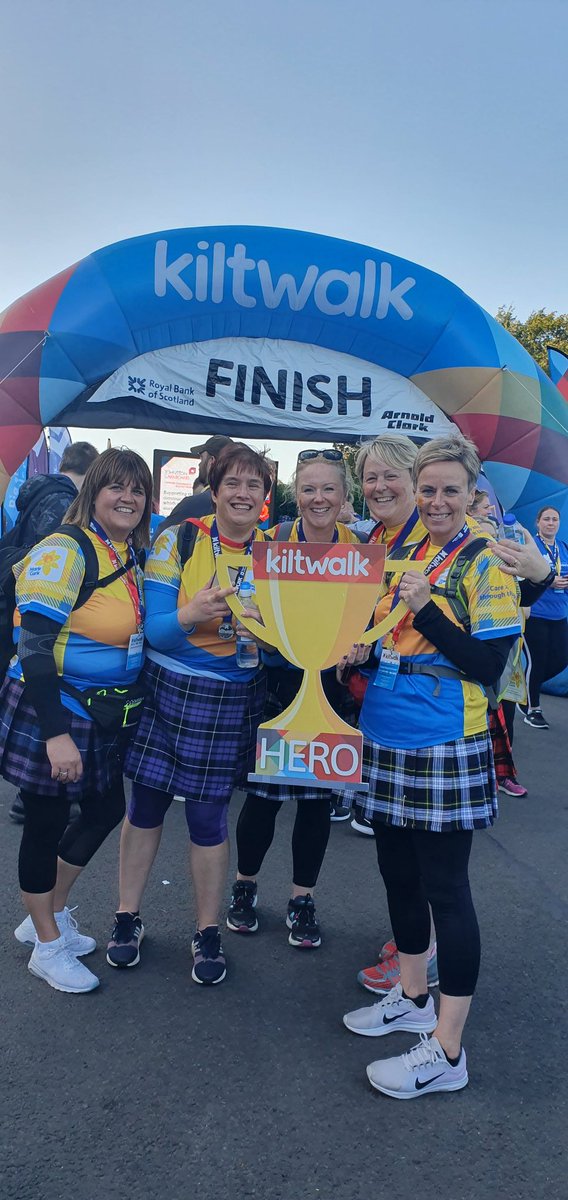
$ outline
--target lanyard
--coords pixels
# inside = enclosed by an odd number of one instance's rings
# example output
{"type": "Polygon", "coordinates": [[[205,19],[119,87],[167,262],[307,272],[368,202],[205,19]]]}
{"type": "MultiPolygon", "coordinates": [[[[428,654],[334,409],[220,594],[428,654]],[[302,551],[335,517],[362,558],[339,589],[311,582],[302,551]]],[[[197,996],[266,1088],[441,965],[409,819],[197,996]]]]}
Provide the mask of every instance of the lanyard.
{"type": "MultiPolygon", "coordinates": [[[[388,552],[395,550],[403,546],[409,534],[419,520],[417,509],[415,507],[407,521],[399,532],[393,538],[385,540],[388,552]]],[[[386,532],[386,526],[380,520],[370,533],[367,544],[373,544],[379,541],[386,532]]]]}
{"type": "MultiPolygon", "coordinates": [[[[90,523],[90,529],[107,548],[112,565],[115,570],[124,569],[124,574],[120,576],[123,580],[133,605],[137,629],[140,633],[143,627],[144,609],[140,591],[135,559],[130,556],[125,564],[112,542],[100,524],[93,518],[90,523]]],[[[129,544],[129,552],[131,548],[129,544]]]]}
{"type": "MultiPolygon", "coordinates": [[[[214,517],[210,530],[209,529],[214,557],[217,558],[222,552],[222,547],[216,517],[214,517]]],[[[252,555],[252,547],[256,537],[256,527],[242,552],[246,555],[252,555]]],[[[234,586],[239,590],[244,578],[246,574],[246,568],[240,567],[237,573],[234,586]]]]}
{"type": "MultiPolygon", "coordinates": [[[[300,518],[297,523],[296,527],[297,537],[299,542],[307,542],[303,527],[302,519],[300,518]]],[[[335,526],[333,535],[332,539],[332,543],[337,543],[339,536],[337,526],[335,526]]]]}
{"type": "Polygon", "coordinates": [[[560,558],[558,545],[555,540],[552,546],[548,545],[537,533],[537,539],[544,552],[549,559],[552,567],[556,574],[560,574],[560,558]]]}
{"type": "MultiPolygon", "coordinates": [[[[444,546],[440,548],[424,570],[424,576],[431,578],[431,582],[435,583],[442,573],[453,561],[464,543],[471,535],[466,523],[459,532],[444,546]]],[[[410,556],[410,560],[424,560],[430,542],[429,535],[415,548],[410,556]]],[[[393,646],[396,646],[405,623],[414,615],[408,610],[391,632],[393,646]]],[[[390,612],[392,612],[399,600],[400,588],[400,582],[395,590],[391,604],[390,612]]]]}

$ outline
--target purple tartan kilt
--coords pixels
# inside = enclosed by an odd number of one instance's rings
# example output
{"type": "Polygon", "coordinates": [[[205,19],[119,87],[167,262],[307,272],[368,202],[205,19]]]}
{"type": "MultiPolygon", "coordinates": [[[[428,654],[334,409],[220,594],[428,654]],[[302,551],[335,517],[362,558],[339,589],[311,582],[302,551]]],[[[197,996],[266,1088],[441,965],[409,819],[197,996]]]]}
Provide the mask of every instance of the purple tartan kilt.
{"type": "Polygon", "coordinates": [[[0,774],[9,782],[28,791],[48,797],[64,796],[75,801],[88,794],[99,794],[110,791],[122,780],[122,759],[124,752],[124,739],[104,732],[89,719],[70,713],[70,734],[81,755],[83,766],[83,777],[76,783],[63,784],[51,778],[51,768],[39,727],[35,710],[26,699],[24,683],[14,680],[6,680],[0,690],[0,774]]]}
{"type": "Polygon", "coordinates": [[[266,693],[265,673],[261,672],[249,682],[242,683],[181,674],[149,661],[146,665],[142,677],[147,693],[141,718],[129,746],[124,773],[134,781],[165,792],[178,794],[194,801],[209,803],[228,803],[234,788],[244,784],[249,771],[253,770],[257,728],[263,717],[266,693]]]}

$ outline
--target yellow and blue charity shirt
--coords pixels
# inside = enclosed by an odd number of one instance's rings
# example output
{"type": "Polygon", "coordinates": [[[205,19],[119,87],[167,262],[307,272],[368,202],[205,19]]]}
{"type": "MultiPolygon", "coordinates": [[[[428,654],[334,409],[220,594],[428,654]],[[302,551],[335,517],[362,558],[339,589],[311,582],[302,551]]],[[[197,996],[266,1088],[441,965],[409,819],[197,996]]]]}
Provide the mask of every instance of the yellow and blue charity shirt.
{"type": "MultiPolygon", "coordinates": [[[[446,678],[438,680],[426,675],[407,675],[398,672],[392,691],[376,685],[377,673],[373,674],[366,692],[359,723],[367,738],[384,746],[411,749],[440,744],[483,732],[487,729],[487,697],[481,684],[446,678]]],[[[478,553],[463,576],[460,588],[467,600],[471,636],[483,640],[520,635],[519,590],[516,581],[502,572],[498,560],[488,547],[478,553]]],[[[402,660],[455,667],[454,663],[440,652],[413,627],[413,617],[410,612],[398,629],[385,635],[380,645],[388,649],[396,648],[402,660]]],[[[437,576],[431,599],[454,624],[460,625],[443,593],[451,566],[437,576]]],[[[390,578],[375,611],[374,625],[390,614],[400,574],[390,578]]],[[[427,543],[421,562],[430,563],[439,549],[427,543]]],[[[412,565],[407,558],[404,565],[411,571],[412,565]]]]}
{"type": "MultiPolygon", "coordinates": [[[[137,680],[141,666],[126,667],[130,637],[138,630],[137,613],[123,575],[104,588],[95,589],[84,605],[73,610],[85,573],[85,558],[77,541],[68,535],[55,533],[36,545],[23,560],[14,566],[16,603],[15,626],[16,652],[22,613],[32,612],[45,616],[61,626],[53,651],[58,675],[78,689],[101,685],[125,686],[137,680]]],[[[91,530],[84,530],[96,549],[100,580],[115,570],[106,545],[91,530]]],[[[66,708],[84,717],[85,713],[77,701],[61,692],[61,700],[66,708]]],[[[130,551],[127,543],[116,543],[114,547],[120,561],[127,562],[130,551]]],[[[16,656],[8,671],[10,678],[23,679],[20,661],[16,656]]],[[[136,566],[138,594],[143,601],[143,579],[141,571],[136,566]]]]}
{"type": "MultiPolygon", "coordinates": [[[[335,528],[337,536],[333,538],[336,544],[358,543],[361,541],[354,532],[346,525],[337,521],[335,528]]],[[[296,519],[293,522],[289,531],[286,536],[286,540],[292,542],[298,542],[307,540],[301,536],[301,519],[296,519]]],[[[273,540],[277,537],[280,526],[287,523],[283,522],[276,526],[267,531],[267,537],[273,540]]]]}
{"type": "MultiPolygon", "coordinates": [[[[211,533],[214,515],[200,518],[193,550],[188,560],[182,567],[178,547],[179,524],[169,527],[158,536],[146,560],[145,579],[147,657],[170,670],[183,674],[190,674],[233,681],[245,682],[254,677],[256,670],[237,667],[235,630],[228,639],[219,632],[224,623],[219,619],[199,623],[190,633],[182,630],[177,617],[178,610],[213,579],[213,586],[220,586],[216,577],[216,562],[211,533]]],[[[221,552],[225,549],[241,555],[246,546],[220,537],[221,552]]],[[[264,532],[257,529],[254,536],[258,540],[265,540],[264,532]]]]}

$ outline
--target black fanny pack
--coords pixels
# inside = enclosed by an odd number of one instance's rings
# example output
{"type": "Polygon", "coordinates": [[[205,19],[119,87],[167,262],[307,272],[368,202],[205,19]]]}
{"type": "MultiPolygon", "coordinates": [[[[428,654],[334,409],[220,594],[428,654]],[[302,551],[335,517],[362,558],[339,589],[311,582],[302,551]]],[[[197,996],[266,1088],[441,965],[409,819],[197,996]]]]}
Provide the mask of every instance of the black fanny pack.
{"type": "Polygon", "coordinates": [[[101,729],[107,732],[119,732],[133,729],[137,724],[140,717],[145,696],[145,691],[141,684],[137,683],[122,687],[105,686],[91,687],[81,691],[66,682],[61,683],[63,691],[78,701],[87,713],[101,729]]]}

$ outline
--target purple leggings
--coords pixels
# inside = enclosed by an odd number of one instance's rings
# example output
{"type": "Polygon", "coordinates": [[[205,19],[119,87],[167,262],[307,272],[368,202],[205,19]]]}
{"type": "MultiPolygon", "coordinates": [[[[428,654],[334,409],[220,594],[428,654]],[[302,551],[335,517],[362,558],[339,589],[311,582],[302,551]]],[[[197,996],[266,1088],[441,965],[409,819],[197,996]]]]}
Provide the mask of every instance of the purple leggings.
{"type": "MultiPolygon", "coordinates": [[[[217,803],[199,802],[185,799],[185,814],[191,842],[201,846],[214,846],[222,844],[228,837],[227,819],[228,803],[217,803]]],[[[174,798],[173,794],[162,791],[134,781],[127,812],[129,823],[137,828],[146,829],[160,827],[174,798]]]]}

